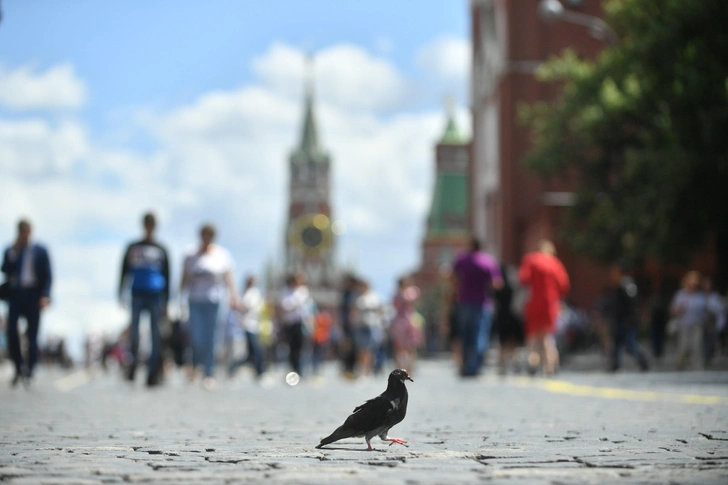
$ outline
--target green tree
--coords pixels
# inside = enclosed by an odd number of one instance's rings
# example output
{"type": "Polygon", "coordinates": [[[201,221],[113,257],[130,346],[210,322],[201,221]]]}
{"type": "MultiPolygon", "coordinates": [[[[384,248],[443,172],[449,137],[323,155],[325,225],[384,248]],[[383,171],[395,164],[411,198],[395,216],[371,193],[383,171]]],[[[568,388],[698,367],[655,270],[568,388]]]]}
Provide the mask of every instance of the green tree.
{"type": "Polygon", "coordinates": [[[546,177],[569,177],[576,182],[575,202],[566,215],[563,231],[574,248],[606,263],[623,257],[637,264],[652,256],[665,263],[682,261],[714,236],[717,246],[719,273],[723,284],[728,282],[728,32],[728,0],[612,0],[605,3],[606,19],[618,34],[619,43],[604,50],[594,61],[582,60],[571,50],[545,64],[537,73],[541,81],[562,83],[562,96],[554,103],[539,103],[523,108],[523,119],[533,128],[533,147],[524,161],[527,167],[546,177]]]}

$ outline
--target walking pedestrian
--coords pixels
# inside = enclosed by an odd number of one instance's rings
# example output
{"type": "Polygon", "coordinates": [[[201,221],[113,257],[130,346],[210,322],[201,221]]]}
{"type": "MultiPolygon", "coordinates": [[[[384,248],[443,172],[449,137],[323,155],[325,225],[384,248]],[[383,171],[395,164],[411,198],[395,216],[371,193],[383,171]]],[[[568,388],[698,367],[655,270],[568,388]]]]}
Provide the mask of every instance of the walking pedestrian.
{"type": "Polygon", "coordinates": [[[661,359],[664,353],[667,325],[669,318],[669,304],[670,300],[669,295],[665,290],[663,286],[653,298],[649,305],[650,313],[650,334],[651,338],[652,354],[655,359],[661,359]]]}
{"type": "Polygon", "coordinates": [[[27,386],[31,383],[34,369],[38,359],[38,345],[37,341],[42,310],[50,305],[50,296],[52,281],[52,273],[49,253],[45,246],[31,240],[32,226],[29,220],[21,219],[17,225],[17,235],[14,243],[5,250],[1,269],[7,281],[7,293],[8,313],[6,325],[6,331],[8,350],[15,367],[15,374],[11,383],[15,387],[22,379],[27,386]],[[18,327],[19,317],[25,318],[27,326],[26,332],[28,348],[27,360],[23,358],[18,327]]]}
{"type": "Polygon", "coordinates": [[[453,361],[459,370],[462,366],[462,339],[460,338],[459,319],[459,315],[457,283],[457,279],[452,271],[449,271],[445,278],[445,286],[443,294],[441,320],[442,335],[447,338],[448,345],[453,361]]]}
{"type": "Polygon", "coordinates": [[[703,340],[703,362],[705,369],[711,366],[720,333],[725,325],[726,315],[726,310],[721,297],[719,293],[713,289],[713,282],[711,278],[706,276],[701,283],[702,290],[706,296],[706,315],[704,323],[703,340]]]}
{"type": "Polygon", "coordinates": [[[356,291],[357,278],[352,273],[345,276],[343,283],[340,310],[342,336],[338,350],[342,361],[342,371],[344,376],[349,379],[355,379],[355,374],[356,359],[357,351],[354,339],[352,317],[354,304],[357,296],[356,291]]]}
{"type": "Polygon", "coordinates": [[[143,216],[144,237],[128,246],[123,257],[119,290],[119,299],[125,307],[125,292],[130,289],[131,297],[130,355],[132,359],[126,371],[126,380],[134,381],[138,358],[140,317],[142,312],[148,312],[152,345],[147,364],[147,386],[157,386],[160,382],[162,367],[161,337],[160,330],[161,319],[166,316],[170,279],[168,255],[165,247],[155,240],[156,216],[150,212],[143,216]]]}
{"type": "Polygon", "coordinates": [[[389,330],[391,342],[393,349],[396,368],[404,369],[413,374],[416,357],[416,349],[422,342],[422,334],[414,322],[416,312],[415,305],[419,298],[421,293],[419,288],[411,283],[408,277],[399,278],[397,291],[391,302],[395,313],[389,330]]]}
{"type": "Polygon", "coordinates": [[[502,287],[503,279],[498,262],[493,256],[481,250],[481,245],[478,239],[472,238],[469,251],[459,256],[454,263],[453,270],[457,282],[460,337],[463,345],[462,357],[463,363],[459,373],[464,377],[472,377],[478,375],[484,362],[489,345],[494,306],[493,299],[493,291],[502,287]]]}
{"type": "Polygon", "coordinates": [[[374,357],[382,342],[383,322],[383,309],[380,297],[370,286],[366,280],[360,279],[358,283],[358,296],[355,303],[354,326],[354,335],[357,351],[357,362],[359,375],[368,375],[373,371],[374,357]]]}
{"type": "Polygon", "coordinates": [[[312,370],[314,375],[319,375],[320,367],[325,360],[327,355],[333,321],[331,315],[326,311],[319,311],[314,318],[314,325],[312,337],[312,370]]]}
{"type": "Polygon", "coordinates": [[[244,282],[243,292],[238,301],[237,307],[232,310],[237,316],[236,321],[245,333],[245,337],[247,344],[247,355],[245,359],[232,362],[229,368],[229,374],[234,374],[238,367],[247,362],[252,363],[257,379],[261,377],[264,371],[263,365],[264,359],[259,337],[261,314],[264,308],[265,302],[261,293],[257,286],[257,278],[253,275],[249,275],[244,282]]]}
{"type": "Polygon", "coordinates": [[[703,368],[702,355],[703,324],[707,314],[707,297],[700,289],[700,273],[694,270],[689,272],[683,277],[682,287],[674,296],[670,306],[671,315],[676,318],[677,325],[678,351],[677,370],[684,370],[688,356],[692,361],[692,367],[699,370],[703,368]]]}
{"type": "Polygon", "coordinates": [[[556,256],[555,247],[551,241],[543,240],[538,243],[537,250],[529,253],[523,257],[519,270],[520,282],[530,288],[530,294],[526,305],[525,318],[525,332],[529,354],[528,358],[529,372],[533,374],[542,366],[545,375],[552,375],[559,363],[559,356],[554,337],[557,319],[560,312],[561,300],[570,289],[570,282],[566,271],[561,262],[556,256]]]}
{"type": "Polygon", "coordinates": [[[300,376],[302,375],[301,355],[304,344],[304,338],[306,333],[305,326],[311,318],[312,302],[309,289],[305,284],[305,276],[301,273],[293,273],[286,278],[286,286],[281,296],[279,306],[281,311],[280,322],[283,334],[289,348],[288,356],[291,370],[300,376]]]}
{"type": "Polygon", "coordinates": [[[216,228],[210,224],[204,224],[200,230],[200,246],[184,258],[181,293],[186,294],[189,308],[189,322],[192,353],[192,365],[189,375],[190,380],[194,380],[197,368],[202,366],[204,374],[203,386],[208,389],[214,388],[215,350],[215,336],[222,303],[227,298],[233,308],[237,305],[235,287],[233,277],[233,261],[229,251],[214,243],[216,228]]]}
{"type": "Polygon", "coordinates": [[[499,289],[495,291],[495,305],[494,326],[499,338],[498,373],[503,375],[507,372],[507,367],[511,364],[517,366],[516,354],[518,347],[523,345],[523,327],[521,319],[517,316],[513,310],[513,304],[514,290],[508,274],[508,269],[505,264],[501,264],[500,268],[503,280],[503,285],[499,289]]]}
{"type": "Polygon", "coordinates": [[[637,332],[639,325],[638,298],[638,287],[632,278],[624,272],[624,268],[620,265],[614,265],[611,269],[611,282],[612,286],[606,310],[612,325],[612,360],[610,369],[613,373],[621,368],[621,356],[623,347],[636,359],[641,370],[645,371],[650,368],[645,354],[637,343],[637,332]]]}

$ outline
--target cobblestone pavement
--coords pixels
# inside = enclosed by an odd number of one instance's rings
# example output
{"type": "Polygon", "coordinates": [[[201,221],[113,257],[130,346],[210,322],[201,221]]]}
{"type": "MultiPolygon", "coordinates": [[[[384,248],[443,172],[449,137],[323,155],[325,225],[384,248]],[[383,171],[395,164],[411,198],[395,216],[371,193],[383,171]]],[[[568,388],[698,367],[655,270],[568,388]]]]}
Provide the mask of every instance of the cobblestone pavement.
{"type": "MultiPolygon", "coordinates": [[[[485,376],[473,381],[460,381],[448,362],[423,362],[410,384],[410,408],[406,419],[390,435],[407,439],[410,447],[388,446],[374,438],[375,451],[367,452],[363,439],[341,441],[319,451],[313,447],[359,404],[384,390],[386,377],[349,381],[338,378],[335,366],[327,368],[324,378],[304,380],[295,388],[285,384],[282,369],[272,371],[265,385],[254,384],[247,369],[233,381],[220,381],[212,392],[184,381],[181,375],[173,375],[165,387],[149,391],[138,381],[135,386],[122,382],[118,375],[41,369],[31,389],[0,387],[0,482],[11,484],[190,483],[305,483],[384,483],[388,484],[533,483],[572,484],[593,483],[728,483],[728,372],[621,374],[564,372],[555,379],[485,376]]],[[[9,379],[9,368],[0,377],[9,379]]]]}

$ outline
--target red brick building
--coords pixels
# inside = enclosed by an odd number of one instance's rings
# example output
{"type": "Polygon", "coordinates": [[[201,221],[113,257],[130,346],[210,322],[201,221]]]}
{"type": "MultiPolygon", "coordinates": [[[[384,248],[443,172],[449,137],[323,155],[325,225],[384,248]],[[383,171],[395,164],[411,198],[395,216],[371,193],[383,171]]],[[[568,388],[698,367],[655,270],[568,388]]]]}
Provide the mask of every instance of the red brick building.
{"type": "MultiPolygon", "coordinates": [[[[510,265],[518,265],[523,254],[533,249],[539,239],[548,238],[555,241],[558,252],[572,279],[571,300],[581,307],[588,307],[601,290],[606,278],[606,271],[583,258],[572,254],[557,237],[556,230],[562,210],[571,203],[573,196],[568,187],[559,182],[545,183],[522,168],[521,160],[530,146],[529,129],[518,122],[518,109],[521,104],[554,99],[559,95],[559,86],[539,83],[535,77],[536,67],[569,47],[585,58],[593,58],[605,47],[604,42],[591,36],[589,30],[583,26],[557,21],[547,21],[539,16],[539,0],[471,0],[473,62],[471,91],[473,126],[471,165],[472,175],[471,182],[472,200],[471,223],[474,234],[483,240],[488,250],[510,265]]],[[[600,0],[563,0],[562,4],[567,9],[593,16],[602,16],[600,0]]]]}
{"type": "MultiPolygon", "coordinates": [[[[560,93],[559,85],[540,83],[535,79],[535,69],[544,62],[569,47],[583,58],[595,58],[606,45],[609,32],[584,26],[603,15],[602,0],[558,0],[558,4],[577,24],[557,19],[549,21],[540,16],[539,7],[547,4],[546,0],[470,0],[473,59],[471,86],[473,133],[471,160],[471,224],[474,234],[485,241],[488,250],[510,265],[518,265],[523,254],[533,249],[539,238],[554,239],[559,254],[572,280],[572,289],[568,298],[582,308],[590,306],[607,281],[607,271],[586,258],[570,252],[563,241],[559,241],[556,232],[564,209],[572,203],[573,196],[569,186],[562,181],[544,182],[522,168],[521,161],[531,145],[529,129],[518,122],[518,105],[557,99],[560,93]]],[[[710,275],[716,267],[716,249],[711,243],[707,248],[694,256],[688,265],[677,264],[666,266],[650,261],[636,273],[642,294],[646,295],[662,286],[670,290],[678,287],[681,276],[689,269],[697,269],[710,275]]]]}

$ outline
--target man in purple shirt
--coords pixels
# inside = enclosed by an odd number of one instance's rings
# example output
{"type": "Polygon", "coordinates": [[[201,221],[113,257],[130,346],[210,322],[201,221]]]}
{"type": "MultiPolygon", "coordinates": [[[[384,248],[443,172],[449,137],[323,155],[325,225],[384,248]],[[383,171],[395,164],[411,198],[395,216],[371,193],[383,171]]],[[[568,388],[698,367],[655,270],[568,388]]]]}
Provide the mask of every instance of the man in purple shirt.
{"type": "Polygon", "coordinates": [[[470,247],[470,251],[459,256],[454,263],[453,272],[457,281],[458,321],[463,348],[462,368],[460,372],[463,377],[470,377],[478,375],[488,349],[493,309],[492,291],[501,287],[503,283],[502,276],[498,262],[493,256],[481,251],[480,241],[473,237],[470,247]]]}

